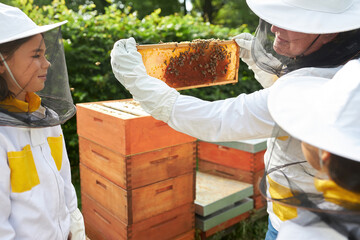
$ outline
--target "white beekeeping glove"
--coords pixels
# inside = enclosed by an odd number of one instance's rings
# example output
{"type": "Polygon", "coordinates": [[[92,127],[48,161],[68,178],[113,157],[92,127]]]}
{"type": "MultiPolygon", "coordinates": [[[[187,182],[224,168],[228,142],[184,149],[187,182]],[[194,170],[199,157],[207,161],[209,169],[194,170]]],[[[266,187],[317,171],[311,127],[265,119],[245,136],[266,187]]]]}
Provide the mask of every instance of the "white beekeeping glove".
{"type": "Polygon", "coordinates": [[[84,220],[82,215],[79,209],[77,208],[76,210],[72,212],[70,216],[71,220],[70,233],[71,231],[71,240],[85,240],[86,238],[85,231],[84,220]]]}
{"type": "Polygon", "coordinates": [[[265,88],[269,87],[276,81],[278,77],[274,74],[271,74],[264,71],[257,66],[252,57],[251,52],[251,46],[254,39],[254,36],[249,33],[241,33],[233,38],[239,46],[240,48],[240,56],[241,60],[243,60],[254,73],[255,79],[265,88]]]}
{"type": "Polygon", "coordinates": [[[122,39],[116,42],[111,52],[111,63],[114,75],[117,79],[133,96],[134,100],[138,101],[143,109],[157,119],[166,122],[168,122],[174,104],[179,94],[175,89],[171,88],[162,81],[158,79],[149,76],[146,71],[145,67],[143,63],[141,54],[137,50],[134,38],[130,38],[128,39],[122,39]]]}

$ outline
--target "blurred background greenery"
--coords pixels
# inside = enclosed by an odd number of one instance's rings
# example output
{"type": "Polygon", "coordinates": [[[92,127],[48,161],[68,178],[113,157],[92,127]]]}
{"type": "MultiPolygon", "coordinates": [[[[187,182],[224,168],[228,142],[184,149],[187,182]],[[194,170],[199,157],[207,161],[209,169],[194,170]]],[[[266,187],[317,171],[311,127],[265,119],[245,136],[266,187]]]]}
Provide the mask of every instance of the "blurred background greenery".
{"type": "MultiPolygon", "coordinates": [[[[190,41],[196,39],[228,39],[243,32],[254,32],[259,19],[248,8],[245,0],[87,0],[2,0],[3,3],[18,7],[39,25],[68,20],[67,24],[62,27],[62,31],[70,85],[74,103],[90,102],[132,98],[129,93],[115,78],[110,67],[110,52],[115,41],[122,38],[134,37],[138,43],[143,44],[149,43],[190,41]]],[[[236,96],[242,93],[249,93],[257,90],[262,87],[254,80],[252,71],[248,69],[246,64],[240,62],[239,75],[239,80],[237,84],[186,90],[180,93],[194,96],[211,101],[236,96]]],[[[74,117],[63,125],[63,129],[69,157],[72,167],[73,182],[77,190],[79,198],[79,203],[81,207],[80,190],[78,139],[76,131],[76,118],[74,117]]],[[[266,227],[266,218],[262,218],[261,221],[249,221],[241,224],[237,230],[228,235],[229,239],[263,239],[266,227]]],[[[222,235],[219,239],[225,239],[222,235]]]]}

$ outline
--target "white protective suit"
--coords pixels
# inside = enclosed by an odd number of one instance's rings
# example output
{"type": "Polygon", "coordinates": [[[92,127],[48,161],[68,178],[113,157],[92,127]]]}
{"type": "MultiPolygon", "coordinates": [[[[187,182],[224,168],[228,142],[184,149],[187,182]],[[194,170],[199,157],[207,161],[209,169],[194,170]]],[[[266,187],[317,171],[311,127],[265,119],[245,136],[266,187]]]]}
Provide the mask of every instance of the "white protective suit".
{"type": "MultiPolygon", "coordinates": [[[[325,218],[331,215],[330,219],[333,218],[338,221],[334,226],[327,224],[316,212],[312,212],[302,208],[297,208],[297,217],[289,221],[282,223],[278,233],[277,240],[300,240],[304,239],[309,240],[336,240],[355,239],[359,239],[358,223],[359,215],[352,215],[347,212],[348,216],[342,212],[345,208],[330,202],[324,202],[323,205],[329,205],[325,208],[329,209],[333,208],[334,212],[332,213],[324,213],[325,218]],[[341,229],[345,232],[345,236],[340,233],[341,229]],[[336,226],[340,228],[339,231],[335,230],[336,226]],[[351,221],[349,221],[351,217],[351,221]]],[[[334,188],[331,187],[329,190],[332,197],[334,193],[334,188]]],[[[342,190],[338,193],[344,193],[342,190]]],[[[337,195],[340,197],[342,195],[337,195]]]]}
{"type": "MultiPolygon", "coordinates": [[[[267,98],[271,87],[249,94],[242,94],[235,98],[211,102],[202,100],[194,97],[181,95],[174,89],[169,87],[163,82],[147,75],[146,70],[143,64],[141,54],[137,52],[135,40],[131,38],[117,41],[111,53],[111,64],[116,77],[130,92],[135,100],[139,101],[142,107],[155,118],[163,121],[176,130],[205,141],[234,141],[259,138],[271,137],[275,123],[269,113],[267,106],[267,98]]],[[[268,210],[272,224],[278,230],[281,222],[296,217],[296,208],[292,209],[276,206],[269,202],[268,210]]],[[[298,77],[300,82],[302,76],[316,76],[330,78],[341,68],[305,68],[290,73],[283,77],[298,77]]],[[[284,140],[268,141],[268,144],[275,144],[267,147],[272,151],[272,163],[279,165],[275,156],[282,154],[282,147],[289,147],[289,138],[284,140]]],[[[301,152],[300,142],[291,138],[290,148],[286,151],[290,162],[293,158],[305,160],[301,152]]],[[[288,177],[297,179],[299,185],[313,185],[312,179],[307,179],[303,175],[304,170],[302,169],[297,172],[291,172],[288,177]]],[[[269,158],[269,150],[265,155],[265,164],[267,165],[269,158]]],[[[273,179],[272,183],[281,183],[282,179],[273,179]]],[[[268,190],[272,190],[271,185],[268,190]]]]}
{"type": "Polygon", "coordinates": [[[281,225],[278,235],[276,239],[279,240],[304,240],[302,239],[311,240],[346,240],[347,238],[342,235],[322,221],[318,221],[318,217],[314,213],[307,211],[301,211],[299,218],[308,220],[309,224],[307,227],[302,224],[298,224],[293,221],[287,221],[281,225]],[[314,221],[316,222],[314,224],[310,223],[314,221]]]}
{"type": "Polygon", "coordinates": [[[85,239],[85,235],[82,216],[77,206],[76,192],[71,182],[70,166],[60,126],[41,128],[32,128],[1,126],[0,131],[0,200],[1,205],[0,220],[0,238],[8,240],[12,239],[61,240],[67,240],[71,228],[82,229],[82,237],[78,238],[75,231],[72,239],[85,239]]]}

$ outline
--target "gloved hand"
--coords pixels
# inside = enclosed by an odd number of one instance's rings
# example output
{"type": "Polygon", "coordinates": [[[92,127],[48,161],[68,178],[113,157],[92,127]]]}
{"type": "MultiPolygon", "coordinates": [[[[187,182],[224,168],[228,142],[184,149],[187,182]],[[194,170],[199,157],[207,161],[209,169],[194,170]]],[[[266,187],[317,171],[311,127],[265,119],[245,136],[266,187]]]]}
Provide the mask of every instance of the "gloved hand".
{"type": "Polygon", "coordinates": [[[71,213],[70,217],[71,221],[70,230],[71,235],[70,239],[73,240],[85,240],[86,238],[85,231],[84,220],[82,215],[79,209],[77,208],[76,210],[71,213]]]}
{"type": "Polygon", "coordinates": [[[141,54],[137,50],[134,38],[127,39],[122,39],[116,42],[111,52],[111,63],[114,75],[123,86],[133,95],[133,99],[139,102],[143,109],[157,119],[166,122],[169,120],[173,106],[179,94],[175,89],[171,88],[164,82],[158,79],[151,77],[147,74],[143,63],[141,54]]]}
{"type": "Polygon", "coordinates": [[[240,47],[240,56],[241,60],[245,62],[248,66],[254,73],[255,79],[265,88],[269,87],[276,81],[278,77],[274,74],[271,74],[264,71],[257,66],[252,57],[251,50],[252,43],[254,40],[254,36],[249,33],[241,33],[233,38],[240,47]]]}

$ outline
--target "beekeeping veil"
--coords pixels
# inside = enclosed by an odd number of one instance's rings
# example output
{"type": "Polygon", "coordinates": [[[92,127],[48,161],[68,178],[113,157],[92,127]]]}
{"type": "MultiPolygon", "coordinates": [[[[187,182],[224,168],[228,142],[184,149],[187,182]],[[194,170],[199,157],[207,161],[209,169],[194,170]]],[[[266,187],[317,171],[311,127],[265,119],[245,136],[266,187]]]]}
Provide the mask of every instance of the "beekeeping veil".
{"type": "MultiPolygon", "coordinates": [[[[256,32],[252,47],[252,56],[258,67],[267,72],[280,76],[294,70],[305,67],[334,67],[343,64],[353,58],[359,57],[360,47],[360,0],[322,0],[318,1],[304,0],[246,0],[252,11],[260,18],[259,25],[256,32]],[[339,33],[332,41],[324,45],[317,51],[305,56],[301,54],[295,57],[288,57],[280,55],[274,51],[273,46],[275,35],[270,30],[272,25],[291,31],[312,34],[320,34],[339,33]]],[[[309,49],[319,38],[315,38],[305,51],[309,49]]]]}
{"type": "MultiPolygon", "coordinates": [[[[38,34],[42,34],[46,50],[45,54],[46,58],[51,64],[47,71],[45,86],[42,90],[36,93],[41,99],[41,104],[39,108],[34,111],[29,111],[25,112],[13,106],[9,107],[8,101],[1,101],[0,106],[0,125],[5,126],[36,127],[41,127],[52,126],[64,123],[75,114],[76,110],[72,100],[69,85],[61,33],[60,26],[66,23],[66,21],[54,24],[42,26],[37,25],[25,14],[20,9],[0,3],[0,45],[9,43],[13,41],[33,36],[38,34]]],[[[11,70],[7,63],[6,54],[0,54],[2,64],[4,65],[11,76],[13,83],[20,87],[13,75],[11,70]]]]}
{"type": "Polygon", "coordinates": [[[360,239],[360,231],[359,227],[360,217],[360,193],[359,189],[360,183],[359,173],[355,169],[347,168],[343,177],[347,179],[346,183],[339,181],[345,179],[335,179],[332,174],[339,171],[348,162],[353,166],[359,166],[360,162],[360,78],[360,61],[356,59],[349,62],[331,79],[316,77],[294,77],[290,74],[281,78],[272,86],[268,100],[268,106],[271,116],[278,125],[275,129],[273,138],[274,144],[279,144],[281,138],[287,136],[286,140],[282,140],[282,155],[274,156],[269,148],[270,159],[260,186],[262,194],[272,203],[313,212],[322,221],[349,239],[360,239]],[[306,162],[305,157],[289,160],[288,156],[291,145],[300,141],[304,142],[319,149],[319,152],[324,151],[347,159],[342,161],[338,169],[333,169],[327,174],[317,171],[306,162]],[[274,185],[274,181],[278,187],[277,195],[271,193],[271,188],[267,188],[267,184],[274,185]],[[300,180],[312,179],[306,184],[298,184],[298,180],[294,181],[293,176],[300,180]],[[281,162],[277,159],[286,159],[281,162]],[[264,182],[266,177],[268,182],[264,182]],[[357,185],[357,190],[353,187],[357,185]]]}

